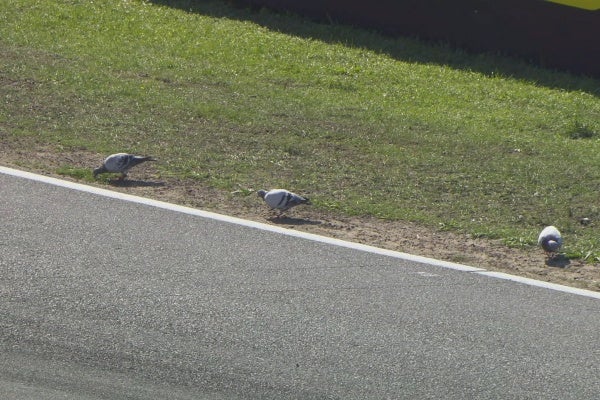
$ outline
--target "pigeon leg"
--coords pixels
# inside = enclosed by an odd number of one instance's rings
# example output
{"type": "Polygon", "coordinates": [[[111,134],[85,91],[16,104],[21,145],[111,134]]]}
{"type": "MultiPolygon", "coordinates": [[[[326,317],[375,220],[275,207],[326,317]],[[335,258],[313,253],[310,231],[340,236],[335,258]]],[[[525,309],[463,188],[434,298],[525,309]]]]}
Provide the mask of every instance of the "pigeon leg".
{"type": "Polygon", "coordinates": [[[282,211],[280,210],[275,210],[274,220],[275,219],[281,219],[282,217],[282,211]]]}

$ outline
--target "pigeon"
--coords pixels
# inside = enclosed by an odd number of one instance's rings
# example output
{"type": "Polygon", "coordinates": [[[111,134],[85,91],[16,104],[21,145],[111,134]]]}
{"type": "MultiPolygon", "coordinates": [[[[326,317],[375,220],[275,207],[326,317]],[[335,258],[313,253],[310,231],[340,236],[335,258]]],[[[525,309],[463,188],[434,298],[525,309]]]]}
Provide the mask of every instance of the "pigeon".
{"type": "Polygon", "coordinates": [[[546,226],[541,232],[538,239],[538,243],[546,253],[549,256],[553,256],[557,254],[560,249],[563,243],[562,237],[559,231],[556,227],[552,226],[546,226]]]}
{"type": "Polygon", "coordinates": [[[301,204],[305,204],[309,205],[311,204],[309,199],[296,194],[284,189],[273,189],[268,191],[260,190],[257,192],[258,196],[262,198],[271,209],[279,210],[279,217],[284,212],[292,208],[301,204]]]}
{"type": "Polygon", "coordinates": [[[125,153],[118,153],[110,155],[106,158],[101,166],[93,170],[94,177],[96,178],[98,174],[107,173],[119,173],[122,175],[118,178],[121,180],[125,179],[129,170],[130,169],[135,166],[146,161],[156,161],[153,157],[141,156],[125,153]]]}

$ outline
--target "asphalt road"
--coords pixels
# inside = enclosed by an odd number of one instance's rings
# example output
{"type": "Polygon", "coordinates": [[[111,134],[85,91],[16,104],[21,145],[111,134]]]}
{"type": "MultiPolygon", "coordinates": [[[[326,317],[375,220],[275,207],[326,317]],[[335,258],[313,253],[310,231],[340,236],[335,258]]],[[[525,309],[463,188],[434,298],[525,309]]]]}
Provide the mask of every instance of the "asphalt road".
{"type": "Polygon", "coordinates": [[[0,174],[0,399],[566,399],[597,399],[600,392],[600,303],[598,299],[445,268],[271,232],[0,174]]]}

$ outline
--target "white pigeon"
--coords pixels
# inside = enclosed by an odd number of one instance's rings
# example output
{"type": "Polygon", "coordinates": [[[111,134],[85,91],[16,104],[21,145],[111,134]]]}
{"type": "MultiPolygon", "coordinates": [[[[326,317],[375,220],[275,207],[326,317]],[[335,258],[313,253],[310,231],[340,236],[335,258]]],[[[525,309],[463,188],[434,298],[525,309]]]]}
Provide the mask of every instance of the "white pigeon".
{"type": "Polygon", "coordinates": [[[556,227],[552,226],[546,226],[541,232],[538,238],[538,243],[546,253],[548,256],[552,256],[556,254],[560,249],[563,243],[563,239],[560,232],[556,227]]]}
{"type": "Polygon", "coordinates": [[[108,156],[100,167],[94,169],[93,172],[95,178],[98,174],[107,173],[119,173],[122,175],[118,178],[121,180],[125,178],[129,170],[130,169],[135,166],[146,161],[156,161],[153,157],[141,156],[125,153],[119,153],[108,156]]]}
{"type": "Polygon", "coordinates": [[[262,198],[270,208],[274,209],[279,211],[279,217],[284,212],[292,208],[301,204],[305,204],[309,205],[311,204],[309,199],[296,194],[284,189],[274,189],[267,191],[262,189],[257,192],[258,196],[262,198]]]}

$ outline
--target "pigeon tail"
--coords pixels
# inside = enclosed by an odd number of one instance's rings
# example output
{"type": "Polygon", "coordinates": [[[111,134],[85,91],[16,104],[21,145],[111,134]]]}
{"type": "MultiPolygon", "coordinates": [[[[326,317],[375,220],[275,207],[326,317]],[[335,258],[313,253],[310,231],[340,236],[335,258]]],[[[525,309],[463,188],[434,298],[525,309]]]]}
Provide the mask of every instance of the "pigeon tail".
{"type": "Polygon", "coordinates": [[[147,161],[157,161],[156,159],[150,156],[133,156],[129,161],[129,163],[127,167],[130,168],[140,164],[147,161]]]}

